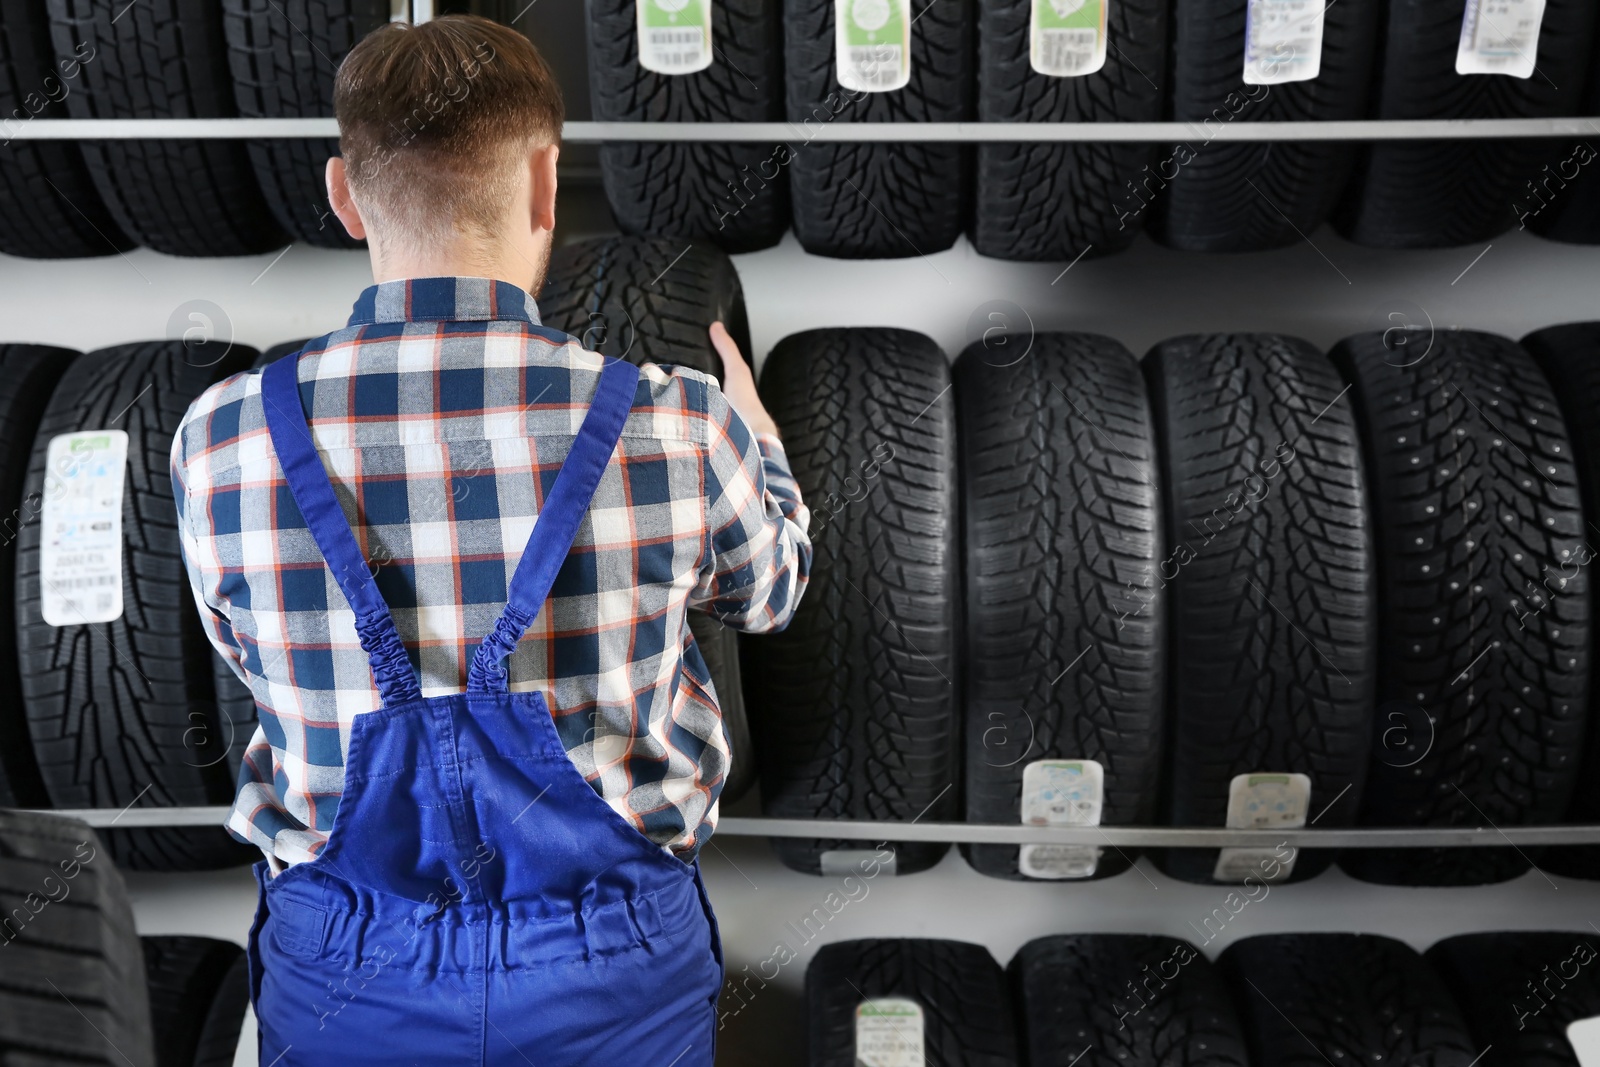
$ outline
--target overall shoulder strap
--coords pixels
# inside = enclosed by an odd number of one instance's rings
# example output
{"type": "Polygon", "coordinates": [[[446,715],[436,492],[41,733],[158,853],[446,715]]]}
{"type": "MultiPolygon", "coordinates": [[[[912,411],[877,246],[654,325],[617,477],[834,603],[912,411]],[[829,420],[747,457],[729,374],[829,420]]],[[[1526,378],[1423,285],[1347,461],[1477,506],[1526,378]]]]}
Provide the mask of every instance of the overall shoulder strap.
{"type": "Polygon", "coordinates": [[[334,493],[329,477],[315,448],[298,388],[298,354],[272,362],[262,373],[261,392],[267,428],[290,493],[326,563],[355,614],[355,624],[362,648],[367,652],[374,679],[385,707],[420,698],[420,687],[384,600],[334,493]]]}
{"type": "Polygon", "coordinates": [[[541,610],[561,566],[567,556],[623,430],[637,387],[639,368],[619,360],[608,360],[602,371],[597,391],[569,454],[556,477],[536,519],[534,530],[512,577],[505,610],[477,650],[469,671],[468,692],[505,692],[508,684],[504,661],[541,610]]]}

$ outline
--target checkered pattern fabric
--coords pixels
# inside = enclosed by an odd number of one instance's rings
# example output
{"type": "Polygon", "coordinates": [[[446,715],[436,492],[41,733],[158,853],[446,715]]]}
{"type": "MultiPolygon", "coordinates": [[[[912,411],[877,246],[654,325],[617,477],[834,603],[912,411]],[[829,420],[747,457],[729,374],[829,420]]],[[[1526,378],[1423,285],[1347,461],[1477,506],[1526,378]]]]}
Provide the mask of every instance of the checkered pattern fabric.
{"type": "MultiPolygon", "coordinates": [[[[647,837],[689,860],[713,829],[729,755],[716,695],[687,628],[687,610],[706,610],[738,630],[761,633],[786,626],[806,583],[811,556],[807,513],[778,440],[751,433],[710,378],[686,369],[646,365],[621,441],[544,610],[508,660],[511,690],[542,690],[574,764],[603,799],[647,837]]],[[[347,327],[306,345],[297,370],[315,442],[428,697],[463,691],[472,653],[502,611],[509,579],[596,389],[602,359],[565,335],[540,326],[533,299],[513,285],[479,279],[441,278],[386,282],[363,292],[347,327]]],[[[229,830],[261,847],[277,869],[313,858],[327,839],[341,794],[351,722],[380,703],[350,612],[286,487],[264,421],[258,374],[246,372],[216,384],[192,404],[173,443],[172,473],[189,578],[212,642],[254,693],[261,722],[245,754],[229,830]]]]}

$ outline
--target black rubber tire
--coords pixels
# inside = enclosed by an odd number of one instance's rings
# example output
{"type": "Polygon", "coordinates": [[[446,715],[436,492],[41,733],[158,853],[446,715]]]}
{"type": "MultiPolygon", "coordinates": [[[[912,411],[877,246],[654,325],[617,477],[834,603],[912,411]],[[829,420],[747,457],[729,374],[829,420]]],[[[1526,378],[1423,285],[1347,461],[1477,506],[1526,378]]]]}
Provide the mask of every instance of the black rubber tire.
{"type": "Polygon", "coordinates": [[[948,0],[915,8],[910,50],[911,82],[899,91],[855,94],[840,87],[835,74],[835,0],[784,0],[784,20],[787,119],[798,125],[803,137],[791,145],[790,184],[795,235],[805,250],[816,255],[860,259],[913,257],[949,249],[964,229],[971,184],[971,151],[957,143],[899,144],[821,144],[808,142],[817,127],[836,122],[930,121],[939,122],[971,121],[974,114],[974,0],[948,0]]]}
{"type": "MultiPolygon", "coordinates": [[[[1383,119],[1535,118],[1571,115],[1578,111],[1593,40],[1596,6],[1589,0],[1549,0],[1544,13],[1535,74],[1526,80],[1502,75],[1457,75],[1454,70],[1463,15],[1462,0],[1390,0],[1373,94],[1372,117],[1383,119]]],[[[1335,224],[1348,239],[1362,245],[1391,248],[1437,248],[1487,241],[1515,223],[1515,206],[1524,183],[1538,172],[1548,153],[1548,143],[1522,140],[1386,142],[1364,146],[1335,224]]]]}
{"type": "MultiPolygon", "coordinates": [[[[23,525],[16,560],[18,649],[24,701],[39,767],[53,804],[68,808],[229,804],[234,799],[234,782],[209,740],[226,736],[215,702],[213,650],[204,635],[181,559],[169,467],[171,441],[190,402],[209,384],[251,364],[257,352],[235,344],[220,359],[206,348],[173,341],[116,346],[80,357],[56,388],[43,412],[28,469],[25,493],[45,493],[47,443],[58,434],[99,427],[125,428],[130,436],[123,509],[124,615],[110,623],[55,627],[41,619],[40,520],[23,525]]],[[[122,866],[157,870],[211,869],[253,861],[260,852],[233,839],[221,827],[108,831],[107,849],[122,866]]]]}
{"type": "MultiPolygon", "coordinates": [[[[220,5],[214,0],[143,0],[129,7],[124,0],[47,0],[57,59],[65,60],[93,48],[94,60],[83,64],[79,90],[67,96],[67,105],[73,118],[173,118],[237,116],[220,5]]],[[[281,247],[289,241],[273,218],[257,184],[244,141],[122,140],[81,142],[83,156],[98,191],[121,229],[133,239],[159,252],[180,256],[224,256],[258,254],[281,247]]]]}
{"type": "MultiPolygon", "coordinates": [[[[794,475],[811,510],[814,554],[808,590],[787,630],[741,643],[748,690],[758,696],[760,712],[753,720],[765,814],[780,817],[942,821],[960,812],[957,513],[954,415],[947,358],[929,337],[888,327],[805,331],[782,339],[765,360],[760,395],[781,430],[794,475]]],[[[797,870],[819,874],[824,851],[872,848],[872,842],[773,839],[780,860],[797,870]]],[[[889,843],[900,875],[931,868],[947,851],[945,843],[889,843]]]]}
{"type": "Polygon", "coordinates": [[[245,951],[233,942],[194,936],[152,936],[141,938],[153,1021],[157,1067],[232,1067],[249,1001],[249,984],[245,951]]]}
{"type": "MultiPolygon", "coordinates": [[[[1320,351],[1301,339],[1265,334],[1183,336],[1157,345],[1144,362],[1162,448],[1169,548],[1159,576],[1170,580],[1171,656],[1167,811],[1172,825],[1224,827],[1231,779],[1245,773],[1306,773],[1313,781],[1307,817],[1325,829],[1354,823],[1368,759],[1377,634],[1371,534],[1355,417],[1336,370],[1320,351]]],[[[1210,882],[1217,850],[1177,849],[1156,854],[1166,873],[1185,880],[1210,882]]],[[[1298,881],[1325,870],[1333,855],[1312,850],[1298,855],[1291,878],[1298,881]]]]}
{"type": "MultiPolygon", "coordinates": [[[[1028,762],[1044,759],[1094,759],[1105,767],[1103,825],[1150,825],[1157,813],[1165,688],[1165,597],[1156,587],[1163,542],[1155,440],[1148,397],[1138,362],[1119,342],[1098,335],[1049,333],[1035,335],[1025,355],[1016,360],[1013,345],[973,344],[956,361],[954,376],[960,456],[965,562],[965,818],[971,822],[1016,824],[1021,816],[1022,775],[1028,762]]],[[[962,845],[963,854],[979,872],[1019,879],[1017,846],[962,845]]],[[[1107,847],[1096,866],[1097,879],[1126,870],[1134,851],[1107,847]]]]}
{"type": "Polygon", "coordinates": [[[1435,1067],[1471,1067],[1477,1054],[1466,1022],[1440,976],[1416,951],[1400,941],[1381,936],[1332,933],[1266,935],[1246,938],[1227,947],[1216,964],[1232,988],[1253,1063],[1283,1067],[1326,1067],[1327,1063],[1414,1064],[1435,1067]]]}
{"type": "Polygon", "coordinates": [[[1249,1067],[1243,1036],[1229,990],[1200,950],[1184,940],[1159,936],[1108,934],[1066,934],[1040,938],[1023,945],[1007,968],[1027,1064],[1038,1067],[1249,1067]]]}
{"type": "MultiPolygon", "coordinates": [[[[238,114],[244,117],[324,117],[333,115],[333,84],[338,65],[358,40],[390,20],[389,0],[222,0],[224,28],[238,114]]],[[[262,194],[279,226],[293,238],[318,247],[353,248],[366,245],[348,235],[327,201],[324,171],[327,159],[340,154],[337,138],[322,139],[255,139],[246,144],[262,194]]]]}
{"type": "Polygon", "coordinates": [[[1459,935],[1436,943],[1425,955],[1450,990],[1469,1023],[1475,1043],[1486,1051],[1476,1067],[1580,1067],[1564,1032],[1570,1022],[1600,1015],[1600,986],[1593,963],[1600,950],[1600,941],[1589,932],[1515,931],[1459,935]]]}
{"type": "MultiPolygon", "coordinates": [[[[1528,335],[1520,341],[1549,380],[1562,411],[1571,442],[1585,518],[1580,536],[1585,545],[1583,558],[1592,561],[1600,550],[1600,426],[1596,426],[1595,413],[1600,410],[1600,321],[1553,326],[1528,335]]],[[[1587,718],[1589,723],[1576,788],[1566,814],[1567,823],[1600,824],[1600,687],[1591,680],[1587,718]]],[[[1544,849],[1538,864],[1543,870],[1567,876],[1600,880],[1600,845],[1544,849]]],[[[1543,573],[1541,597],[1559,595],[1562,582],[1580,562],[1575,559],[1543,573]]],[[[1600,627],[1591,627],[1590,662],[1600,653],[1600,627]]]]}
{"type": "Polygon", "coordinates": [[[35,258],[58,258],[111,255],[134,245],[118,227],[95,188],[78,146],[70,142],[18,142],[12,138],[29,117],[61,119],[69,113],[61,100],[78,89],[82,64],[75,56],[57,63],[51,41],[49,17],[37,0],[0,0],[0,115],[4,116],[5,143],[0,155],[0,253],[35,258]]]}
{"type": "MultiPolygon", "coordinates": [[[[40,419],[53,389],[69,364],[80,355],[75,351],[36,345],[0,345],[0,508],[6,513],[0,520],[0,604],[15,602],[15,570],[16,546],[21,526],[38,515],[41,500],[24,496],[24,478],[40,419]]],[[[16,653],[15,617],[0,611],[0,807],[49,807],[49,798],[33,754],[23,703],[16,653]]]]}
{"type": "Polygon", "coordinates": [[[79,820],[0,809],[0,915],[4,915],[4,981],[0,983],[0,1061],[19,1067],[68,1067],[93,1064],[120,1067],[155,1067],[143,961],[124,882],[93,830],[79,820]]]}
{"type": "MultiPolygon", "coordinates": [[[[1554,142],[1541,170],[1521,187],[1521,196],[1514,209],[1519,224],[1550,240],[1576,244],[1600,244],[1600,165],[1600,137],[1592,136],[1581,142],[1554,142]]],[[[1600,116],[1600,32],[1597,31],[1596,46],[1588,62],[1588,85],[1580,111],[1587,116],[1600,116]]]]}
{"type": "Polygon", "coordinates": [[[543,324],[573,336],[587,349],[638,364],[646,362],[684,366],[721,380],[722,364],[706,332],[713,321],[723,321],[747,362],[751,361],[748,320],[738,273],[728,256],[714,247],[667,239],[608,237],[570,243],[554,252],[537,302],[543,324]]]}
{"type": "MultiPolygon", "coordinates": [[[[1551,611],[1522,620],[1518,607],[1561,551],[1579,552],[1585,533],[1572,445],[1551,386],[1527,352],[1507,338],[1470,331],[1390,331],[1347,338],[1331,354],[1349,383],[1362,432],[1375,520],[1378,576],[1386,595],[1380,603],[1378,720],[1361,822],[1370,826],[1500,826],[1555,823],[1564,815],[1576,784],[1588,704],[1590,609],[1586,572],[1581,567],[1551,611]]],[[[1390,885],[1460,885],[1500,881],[1527,870],[1529,855],[1513,849],[1418,849],[1346,851],[1340,864],[1356,878],[1390,885]]]]}
{"type": "Polygon", "coordinates": [[[983,946],[956,941],[925,939],[868,939],[830,943],[819,949],[805,972],[810,1067],[857,1067],[855,1010],[864,1000],[891,997],[909,999],[922,1007],[925,1057],[930,1067],[1016,1067],[1020,1065],[1013,1028],[1010,999],[1001,969],[983,946]]]}
{"type": "MultiPolygon", "coordinates": [[[[1272,85],[1246,85],[1243,80],[1247,0],[1177,0],[1173,21],[1172,117],[1195,124],[1195,139],[1171,150],[1170,179],[1158,198],[1151,234],[1167,247],[1200,252],[1245,252],[1295,245],[1322,224],[1337,203],[1355,162],[1355,145],[1338,142],[1231,144],[1206,143],[1217,127],[1231,122],[1356,120],[1366,116],[1382,0],[1346,0],[1326,6],[1320,74],[1315,79],[1272,85]]],[[[1168,174],[1156,175],[1157,187],[1168,174]]]]}
{"type": "MultiPolygon", "coordinates": [[[[639,67],[634,0],[586,0],[591,108],[596,121],[703,122],[774,122],[784,118],[780,0],[730,0],[712,5],[713,64],[698,73],[675,76],[658,74],[639,67]]],[[[600,146],[602,179],[614,218],[622,232],[712,243],[730,252],[749,252],[777,244],[789,222],[787,151],[782,145],[753,143],[621,142],[600,146]]]]}
{"type": "Polygon", "coordinates": [[[300,351],[313,338],[305,338],[280,343],[263,350],[256,359],[251,369],[260,371],[271,363],[284,356],[300,351]]]}
{"type": "MultiPolygon", "coordinates": [[[[1106,255],[1126,248],[1144,225],[1143,211],[1130,204],[1126,189],[1156,161],[1150,144],[980,144],[976,149],[975,205],[969,238],[979,255],[1016,260],[1069,260],[1106,255]]],[[[1108,16],[1108,50],[1104,67],[1089,76],[1064,78],[1044,76],[1032,71],[1029,59],[1030,0],[988,0],[978,13],[978,120],[985,122],[1161,121],[1165,107],[1169,5],[1167,0],[1129,0],[1112,4],[1108,16]]]]}

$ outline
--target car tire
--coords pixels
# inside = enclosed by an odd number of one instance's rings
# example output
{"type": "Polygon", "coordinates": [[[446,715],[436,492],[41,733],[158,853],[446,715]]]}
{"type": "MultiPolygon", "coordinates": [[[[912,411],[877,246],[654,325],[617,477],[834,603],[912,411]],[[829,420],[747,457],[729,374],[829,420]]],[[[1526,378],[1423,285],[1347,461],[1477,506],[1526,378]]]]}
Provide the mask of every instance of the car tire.
{"type": "MultiPolygon", "coordinates": [[[[0,519],[0,603],[15,603],[15,563],[20,528],[38,515],[41,500],[24,495],[24,479],[41,415],[56,384],[79,352],[37,345],[0,345],[0,505],[10,513],[0,519]]],[[[17,644],[16,618],[10,612],[0,614],[0,707],[0,807],[46,808],[51,803],[33,753],[25,712],[16,652],[17,644]]]]}
{"type": "MultiPolygon", "coordinates": [[[[1019,823],[1024,769],[1032,760],[1098,760],[1104,769],[1103,825],[1150,825],[1157,813],[1165,688],[1165,596],[1155,587],[1164,538],[1156,448],[1149,401],[1138,361],[1118,341],[1090,334],[1046,333],[1001,344],[974,343],[957,360],[953,377],[959,440],[965,560],[965,816],[969,823],[1019,823]]],[[[1021,878],[1017,846],[968,844],[961,849],[974,868],[993,877],[1021,878]]],[[[1132,850],[1105,848],[1095,867],[1097,879],[1128,869],[1132,850]]]]}
{"type": "Polygon", "coordinates": [[[1063,934],[1036,939],[1022,946],[1007,967],[1026,1062],[1034,1067],[1249,1067],[1244,1039],[1228,987],[1199,949],[1184,940],[1159,936],[1111,934],[1063,934]]]}
{"type": "MultiPolygon", "coordinates": [[[[1130,201],[1126,191],[1156,159],[1151,146],[1138,144],[986,143],[976,147],[975,208],[969,236],[980,255],[1013,260],[1072,260],[1115,253],[1129,246],[1145,222],[1139,203],[1130,201]]],[[[1163,0],[1127,0],[1110,5],[1106,30],[1111,48],[1100,71],[1081,77],[1050,77],[1030,68],[1030,0],[992,0],[981,5],[978,17],[978,120],[984,122],[1153,122],[1162,120],[1165,104],[1169,5],[1163,0]]]]}
{"type": "Polygon", "coordinates": [[[1253,1063],[1295,1067],[1332,1063],[1428,1064],[1432,1067],[1473,1067],[1477,1054],[1467,1024],[1440,976],[1417,952],[1399,940],[1371,935],[1323,933],[1250,936],[1227,947],[1216,963],[1232,988],[1253,1063]]]}
{"type": "Polygon", "coordinates": [[[1173,149],[1174,175],[1157,196],[1152,235],[1167,247],[1196,252],[1249,252],[1297,244],[1324,222],[1336,205],[1355,163],[1355,145],[1337,142],[1209,143],[1214,126],[1232,121],[1248,122],[1356,120],[1366,115],[1382,0],[1346,0],[1326,7],[1320,73],[1315,79],[1271,85],[1245,85],[1244,78],[1247,0],[1178,0],[1173,17],[1172,115],[1175,120],[1189,122],[1200,143],[1188,142],[1173,149]]]}
{"type": "Polygon", "coordinates": [[[111,255],[133,247],[133,242],[122,232],[101,199],[76,143],[60,141],[14,142],[18,122],[34,117],[59,119],[67,117],[68,108],[46,92],[52,82],[64,96],[76,91],[82,64],[76,55],[57,61],[51,41],[49,16],[37,0],[3,0],[0,4],[0,115],[5,115],[5,144],[0,156],[0,253],[31,258],[67,258],[111,255]]]}
{"type": "Polygon", "coordinates": [[[55,1067],[92,1064],[107,1067],[157,1067],[152,1051],[151,1018],[140,947],[124,881],[94,831],[80,821],[48,815],[0,809],[0,914],[5,915],[5,981],[0,984],[0,1047],[10,1063],[55,1067]]]}
{"type": "MultiPolygon", "coordinates": [[[[1572,448],[1554,392],[1530,354],[1508,338],[1470,331],[1414,330],[1356,335],[1340,343],[1331,354],[1348,382],[1361,427],[1376,526],[1377,571],[1386,595],[1380,603],[1377,729],[1362,812],[1362,825],[1383,827],[1553,824],[1564,814],[1576,785],[1589,700],[1590,608],[1586,575],[1581,568],[1545,611],[1524,600],[1540,581],[1542,568],[1582,549],[1586,533],[1572,448]]],[[[1511,847],[1345,851],[1340,864],[1357,879],[1398,885],[1464,885],[1506,880],[1528,869],[1528,855],[1511,847]]]]}
{"type": "Polygon", "coordinates": [[[950,0],[921,7],[910,32],[910,83],[897,91],[865,93],[841,88],[835,71],[835,0],[785,0],[784,25],[787,119],[805,135],[788,147],[794,233],[806,252],[823,256],[859,259],[915,257],[951,248],[965,226],[971,179],[970,148],[959,143],[813,144],[816,129],[834,122],[969,122],[974,114],[973,0],[950,0]]]}
{"type": "Polygon", "coordinates": [[[1515,931],[1458,935],[1436,943],[1425,953],[1428,961],[1442,977],[1470,1025],[1475,1043],[1486,1051],[1476,1067],[1581,1067],[1565,1031],[1570,1023],[1600,1015],[1600,984],[1592,964],[1600,950],[1600,942],[1588,932],[1515,931]]]}
{"type": "MultiPolygon", "coordinates": [[[[1569,115],[1578,111],[1595,27],[1595,6],[1587,0],[1551,0],[1545,8],[1534,77],[1522,79],[1501,75],[1458,75],[1454,69],[1465,6],[1458,0],[1391,0],[1373,92],[1372,117],[1380,119],[1538,118],[1569,115]]],[[[1548,152],[1547,142],[1516,140],[1381,142],[1364,147],[1335,222],[1341,233],[1356,244],[1386,248],[1440,248],[1487,241],[1511,226],[1523,182],[1536,175],[1548,152]]]]}
{"type": "MultiPolygon", "coordinates": [[[[643,122],[776,122],[784,116],[780,0],[730,0],[712,5],[712,38],[715,59],[710,67],[689,75],[662,75],[640,67],[634,0],[587,0],[591,107],[595,120],[643,122]]],[[[786,149],[774,143],[614,142],[600,147],[602,179],[614,218],[622,232],[715,244],[729,252],[750,252],[777,244],[788,225],[786,149]]]]}
{"type": "MultiPolygon", "coordinates": [[[[41,613],[41,520],[29,521],[20,532],[16,562],[18,647],[24,704],[38,765],[50,798],[60,808],[228,804],[234,799],[234,782],[209,740],[226,736],[215,702],[214,655],[194,606],[180,549],[169,467],[171,441],[189,404],[211,383],[249,365],[257,353],[241,346],[149,342],[99,350],[79,358],[53,392],[40,421],[27,473],[25,495],[51,493],[46,467],[48,444],[57,434],[114,426],[130,433],[123,502],[123,615],[112,622],[57,627],[45,622],[41,613]]],[[[220,827],[111,830],[105,835],[107,850],[123,866],[157,870],[210,869],[258,859],[257,849],[237,843],[220,827]]]]}
{"type": "MultiPolygon", "coordinates": [[[[1252,773],[1305,773],[1312,778],[1306,818],[1325,828],[1352,825],[1359,805],[1368,754],[1376,651],[1375,593],[1369,520],[1355,418],[1338,375],[1328,357],[1303,340],[1264,333],[1184,336],[1158,344],[1145,361],[1164,462],[1168,549],[1158,577],[1169,584],[1172,642],[1167,809],[1172,826],[1224,827],[1233,778],[1252,773]]],[[[1210,881],[1218,858],[1215,850],[1173,849],[1157,855],[1168,875],[1190,881],[1210,881]]],[[[1320,851],[1298,855],[1290,878],[1300,881],[1325,869],[1333,857],[1320,851]]]]}
{"type": "MultiPolygon", "coordinates": [[[[338,64],[361,37],[390,21],[389,0],[222,0],[224,28],[238,114],[243,117],[264,118],[324,117],[333,115],[333,86],[338,64]]],[[[320,139],[253,139],[246,143],[256,178],[276,223],[294,239],[321,248],[364,248],[366,242],[350,237],[328,203],[324,173],[327,159],[340,154],[337,138],[320,139]]]]}
{"type": "Polygon", "coordinates": [[[150,997],[157,1067],[232,1067],[249,1001],[249,981],[245,951],[233,942],[194,936],[152,936],[141,938],[150,997]]]}
{"type": "MultiPolygon", "coordinates": [[[[944,821],[959,812],[957,516],[954,417],[947,358],[931,339],[911,331],[883,328],[809,330],[781,340],[767,358],[759,387],[764,403],[780,428],[795,477],[811,510],[812,567],[807,593],[785,631],[742,642],[746,683],[762,710],[753,720],[765,815],[786,818],[944,821]]],[[[804,839],[773,839],[781,862],[804,873],[827,873],[871,843],[804,839]]],[[[949,849],[945,843],[889,842],[877,846],[893,852],[895,873],[906,874],[932,867],[949,849]]]]}
{"type": "MultiPolygon", "coordinates": [[[[213,0],[144,0],[130,7],[118,0],[47,0],[56,55],[63,62],[92,51],[93,60],[82,62],[82,85],[65,99],[72,118],[217,118],[237,116],[220,6],[213,0]]],[[[175,256],[227,256],[256,254],[279,248],[289,240],[273,218],[255,178],[245,142],[224,140],[140,140],[82,141],[82,154],[96,188],[121,230],[142,245],[175,256]]]]}
{"type": "Polygon", "coordinates": [[[830,943],[819,949],[807,969],[805,982],[811,1067],[856,1067],[867,1060],[858,1057],[856,1009],[865,1001],[889,998],[913,1001],[922,1011],[921,1043],[927,1064],[960,1064],[964,1067],[1019,1067],[1010,1003],[1002,971],[983,946],[956,941],[924,939],[868,939],[830,943]]]}

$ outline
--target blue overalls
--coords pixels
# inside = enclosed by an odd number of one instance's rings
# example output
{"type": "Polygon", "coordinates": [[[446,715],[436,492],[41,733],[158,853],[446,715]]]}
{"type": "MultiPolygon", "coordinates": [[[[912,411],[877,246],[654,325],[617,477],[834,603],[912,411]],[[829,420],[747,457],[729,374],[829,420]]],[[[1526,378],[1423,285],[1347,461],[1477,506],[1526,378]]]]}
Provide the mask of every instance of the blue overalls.
{"type": "Polygon", "coordinates": [[[255,867],[261,895],[249,942],[252,1000],[259,1020],[261,1067],[505,1065],[547,1067],[641,1063],[657,1067],[705,1067],[712,1063],[722,950],[697,869],[647,839],[600,798],[567,757],[541,692],[509,692],[504,662],[544,603],[620,436],[635,394],[638,368],[610,359],[574,444],[549,493],[509,586],[509,604],[471,663],[466,693],[424,699],[395,627],[313,446],[291,356],[263,371],[262,392],[268,430],[294,500],[350,606],[381,697],[381,709],[355,717],[348,742],[344,790],[328,842],[316,857],[269,878],[264,861],[255,867]]]}

